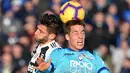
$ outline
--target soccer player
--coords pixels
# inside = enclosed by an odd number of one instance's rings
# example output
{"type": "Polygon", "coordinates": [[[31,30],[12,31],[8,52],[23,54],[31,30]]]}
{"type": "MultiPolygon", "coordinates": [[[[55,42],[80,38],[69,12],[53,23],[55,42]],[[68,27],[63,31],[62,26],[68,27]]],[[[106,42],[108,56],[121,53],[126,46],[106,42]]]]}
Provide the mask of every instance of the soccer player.
{"type": "Polygon", "coordinates": [[[65,36],[68,42],[69,46],[69,48],[61,49],[63,48],[56,49],[51,53],[50,57],[51,57],[49,61],[48,62],[42,61],[42,63],[39,63],[39,66],[33,68],[38,69],[37,72],[38,73],[43,73],[41,72],[50,73],[52,72],[57,73],[109,73],[109,71],[107,67],[105,65],[100,57],[95,53],[93,55],[89,52],[84,50],[83,48],[84,46],[85,34],[84,29],[84,25],[83,21],[77,20],[70,20],[72,21],[68,21],[65,25],[66,25],[66,34],[65,36]]]}
{"type": "Polygon", "coordinates": [[[45,62],[48,58],[49,60],[50,53],[56,48],[60,48],[60,47],[55,40],[56,36],[56,35],[60,30],[62,28],[62,24],[61,20],[56,17],[55,15],[49,14],[43,14],[40,19],[40,23],[41,24],[37,25],[37,29],[35,33],[35,37],[34,35],[36,41],[39,43],[36,48],[32,53],[32,57],[29,63],[28,69],[28,73],[36,73],[36,70],[32,67],[37,66],[38,66],[36,61],[38,60],[36,59],[43,58],[45,59],[45,62]]]}

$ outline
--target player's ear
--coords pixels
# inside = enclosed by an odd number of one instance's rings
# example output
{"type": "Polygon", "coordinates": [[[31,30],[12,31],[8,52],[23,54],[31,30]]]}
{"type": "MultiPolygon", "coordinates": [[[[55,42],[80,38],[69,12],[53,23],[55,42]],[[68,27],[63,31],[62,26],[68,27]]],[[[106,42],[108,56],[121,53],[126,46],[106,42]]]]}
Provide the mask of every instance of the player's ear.
{"type": "Polygon", "coordinates": [[[56,36],[55,34],[50,34],[49,37],[50,40],[54,40],[56,36]]]}
{"type": "Polygon", "coordinates": [[[66,40],[69,40],[70,39],[69,34],[66,34],[65,36],[66,40]]]}

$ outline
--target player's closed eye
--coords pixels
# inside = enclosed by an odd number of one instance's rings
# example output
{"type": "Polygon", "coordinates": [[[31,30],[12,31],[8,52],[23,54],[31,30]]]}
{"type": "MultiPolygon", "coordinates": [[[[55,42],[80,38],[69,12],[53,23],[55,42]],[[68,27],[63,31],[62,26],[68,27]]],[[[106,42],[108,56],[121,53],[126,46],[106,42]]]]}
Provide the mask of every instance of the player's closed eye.
{"type": "Polygon", "coordinates": [[[82,34],[84,35],[85,33],[84,29],[81,33],[82,34]]]}
{"type": "Polygon", "coordinates": [[[74,35],[78,35],[78,33],[79,32],[76,31],[72,32],[74,35]]]}
{"type": "Polygon", "coordinates": [[[39,29],[40,33],[45,33],[43,31],[39,29]]]}

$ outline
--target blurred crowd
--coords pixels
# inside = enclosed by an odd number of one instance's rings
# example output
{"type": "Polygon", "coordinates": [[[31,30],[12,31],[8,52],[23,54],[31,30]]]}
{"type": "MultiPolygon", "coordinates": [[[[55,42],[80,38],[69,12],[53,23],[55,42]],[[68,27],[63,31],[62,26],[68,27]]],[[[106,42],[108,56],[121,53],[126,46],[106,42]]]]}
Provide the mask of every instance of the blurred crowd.
{"type": "MultiPolygon", "coordinates": [[[[85,26],[86,36],[85,45],[85,49],[90,51],[91,52],[92,50],[96,50],[105,62],[106,64],[109,68],[111,72],[112,73],[130,73],[130,0],[78,0],[86,11],[86,15],[84,20],[86,24],[85,26]]],[[[26,73],[28,64],[31,58],[31,51],[35,48],[37,43],[36,43],[34,38],[33,38],[35,30],[37,29],[36,25],[39,23],[38,20],[41,14],[45,13],[54,14],[58,16],[59,17],[60,6],[69,0],[0,0],[0,73],[26,73]]],[[[57,36],[56,41],[61,45],[59,46],[66,47],[67,43],[64,37],[64,33],[62,30],[57,36]]]]}

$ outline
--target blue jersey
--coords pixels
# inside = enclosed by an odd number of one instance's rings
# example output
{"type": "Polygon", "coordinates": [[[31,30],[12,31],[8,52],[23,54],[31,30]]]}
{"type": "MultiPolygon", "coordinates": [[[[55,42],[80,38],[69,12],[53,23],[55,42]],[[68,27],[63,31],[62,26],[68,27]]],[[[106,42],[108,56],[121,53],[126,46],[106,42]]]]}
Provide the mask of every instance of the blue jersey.
{"type": "MultiPolygon", "coordinates": [[[[52,52],[50,57],[52,58],[52,62],[50,68],[46,71],[44,72],[49,73],[53,71],[55,73],[109,73],[109,71],[107,67],[105,65],[102,60],[96,53],[92,54],[90,52],[83,50],[79,51],[75,51],[71,49],[67,48],[63,49],[56,49],[52,52]]],[[[36,72],[38,73],[40,71],[36,72]]]]}
{"type": "Polygon", "coordinates": [[[95,57],[93,64],[97,65],[95,66],[96,68],[96,73],[110,73],[109,69],[107,68],[104,62],[101,58],[97,53],[97,52],[94,51],[93,53],[94,59],[95,57]]]}

